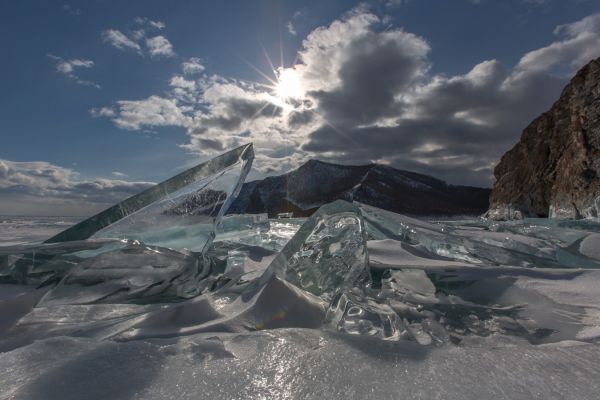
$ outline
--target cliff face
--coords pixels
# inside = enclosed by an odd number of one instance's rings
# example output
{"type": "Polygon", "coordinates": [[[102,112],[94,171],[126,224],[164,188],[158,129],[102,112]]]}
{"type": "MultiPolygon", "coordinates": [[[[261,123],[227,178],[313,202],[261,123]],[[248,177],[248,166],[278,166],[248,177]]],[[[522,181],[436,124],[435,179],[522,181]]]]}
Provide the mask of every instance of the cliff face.
{"type": "Polygon", "coordinates": [[[583,218],[598,217],[600,213],[600,57],[581,69],[564,89],[558,101],[546,112],[533,121],[523,132],[520,141],[502,157],[494,172],[496,180],[490,199],[490,208],[486,216],[495,219],[512,219],[526,217],[583,218]]]}
{"type": "Polygon", "coordinates": [[[271,217],[284,212],[293,212],[294,216],[309,216],[322,205],[338,199],[357,201],[395,212],[416,215],[437,215],[480,214],[488,208],[489,189],[449,185],[438,179],[417,173],[395,169],[388,166],[374,164],[359,166],[344,166],[313,160],[284,175],[265,178],[264,180],[245,183],[239,195],[228,211],[230,213],[268,213],[271,217]]]}

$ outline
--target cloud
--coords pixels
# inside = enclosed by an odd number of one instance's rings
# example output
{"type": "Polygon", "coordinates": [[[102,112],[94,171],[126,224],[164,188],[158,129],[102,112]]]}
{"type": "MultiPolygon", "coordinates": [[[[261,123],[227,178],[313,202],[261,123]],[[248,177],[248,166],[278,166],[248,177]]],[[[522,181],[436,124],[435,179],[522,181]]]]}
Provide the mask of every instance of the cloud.
{"type": "Polygon", "coordinates": [[[101,107],[99,108],[94,108],[90,109],[90,113],[94,118],[101,117],[112,117],[116,116],[116,112],[111,108],[107,107],[101,107]]]}
{"type": "Polygon", "coordinates": [[[381,32],[376,29],[380,21],[374,14],[362,13],[343,21],[336,21],[326,28],[320,28],[312,32],[303,42],[303,48],[299,53],[300,64],[294,67],[307,87],[310,96],[317,101],[319,110],[329,122],[335,125],[357,125],[373,123],[379,119],[400,114],[401,104],[395,101],[395,96],[406,89],[427,72],[429,66],[427,58],[430,48],[425,39],[399,29],[391,29],[381,32]]]}
{"type": "Polygon", "coordinates": [[[82,14],[82,12],[80,8],[72,6],[73,5],[67,4],[63,4],[61,7],[61,9],[70,15],[74,16],[78,16],[82,14]]]}
{"type": "Polygon", "coordinates": [[[182,64],[182,73],[171,76],[168,92],[138,101],[117,101],[106,115],[120,127],[134,130],[146,127],[171,125],[181,127],[187,131],[190,140],[183,147],[203,155],[212,155],[244,142],[253,141],[257,149],[256,168],[265,173],[292,168],[311,157],[344,163],[378,162],[434,175],[454,183],[489,186],[492,182],[492,168],[502,154],[516,142],[522,129],[535,117],[551,106],[572,74],[591,59],[600,56],[600,16],[594,15],[572,23],[558,26],[555,31],[556,39],[544,47],[527,52],[515,65],[507,65],[496,59],[483,60],[464,73],[455,75],[430,73],[430,53],[435,51],[425,38],[389,25],[363,7],[355,9],[328,25],[315,29],[304,39],[295,65],[276,71],[280,79],[291,76],[301,83],[301,90],[286,91],[281,83],[270,82],[263,85],[210,74],[199,68],[192,74],[182,64]]]}
{"type": "Polygon", "coordinates": [[[75,72],[76,70],[81,69],[89,69],[94,66],[94,62],[90,60],[80,59],[72,59],[66,60],[60,57],[53,55],[49,54],[48,57],[55,61],[55,68],[57,72],[65,76],[74,81],[78,84],[86,86],[91,86],[99,89],[100,85],[88,80],[81,79],[75,72]]]}
{"type": "MultiPolygon", "coordinates": [[[[399,7],[404,4],[405,4],[412,0],[388,0],[386,1],[385,2],[385,6],[388,8],[392,8],[399,7]]],[[[482,0],[480,0],[470,0],[473,2],[478,2],[482,0]]]]}
{"type": "Polygon", "coordinates": [[[532,72],[552,72],[558,68],[558,72],[562,67],[562,72],[566,75],[571,75],[573,71],[592,59],[598,57],[600,46],[600,13],[586,17],[579,21],[569,24],[559,25],[553,32],[561,39],[545,47],[528,52],[521,58],[515,69],[523,73],[532,72]]]}
{"type": "Polygon", "coordinates": [[[79,174],[71,169],[57,166],[47,162],[17,162],[0,159],[0,195],[3,212],[11,214],[18,214],[20,210],[34,209],[39,213],[53,214],[57,210],[75,210],[76,213],[89,214],[122,200],[153,185],[151,182],[133,182],[121,180],[99,178],[88,180],[79,178],[79,174]],[[67,208],[74,205],[76,208],[67,208]],[[33,204],[34,208],[27,205],[33,204]]]}
{"type": "Polygon", "coordinates": [[[137,52],[141,54],[141,48],[139,44],[135,41],[124,34],[120,31],[115,29],[110,29],[102,32],[102,37],[104,41],[110,44],[114,47],[121,50],[132,50],[137,52]]]}
{"type": "Polygon", "coordinates": [[[201,59],[199,58],[194,57],[190,58],[186,61],[182,63],[182,69],[184,74],[189,75],[193,75],[202,73],[205,69],[201,59]]]}
{"type": "Polygon", "coordinates": [[[159,35],[151,38],[146,39],[146,45],[149,52],[152,57],[171,57],[175,56],[172,44],[163,36],[159,35]]]}
{"type": "Polygon", "coordinates": [[[554,33],[557,36],[576,37],[580,35],[584,35],[590,33],[596,34],[600,33],[600,12],[586,17],[579,21],[572,23],[560,25],[555,28],[554,33]]]}
{"type": "Polygon", "coordinates": [[[132,130],[138,130],[145,126],[151,127],[164,126],[177,126],[184,127],[189,126],[189,120],[179,108],[175,99],[164,98],[157,96],[151,96],[146,99],[134,101],[126,100],[117,101],[117,106],[118,110],[111,115],[115,124],[121,128],[132,130]]]}
{"type": "Polygon", "coordinates": [[[289,33],[294,36],[298,35],[297,34],[296,30],[292,22],[293,21],[288,21],[286,25],[286,28],[289,33]]]}
{"type": "Polygon", "coordinates": [[[133,19],[135,23],[142,26],[147,26],[158,29],[160,30],[165,28],[166,26],[165,22],[151,20],[145,17],[137,17],[133,19]]]}
{"type": "Polygon", "coordinates": [[[115,29],[104,30],[101,34],[103,41],[118,49],[134,51],[140,55],[144,55],[146,51],[153,58],[167,58],[175,56],[174,48],[170,42],[164,35],[148,36],[148,31],[163,30],[167,25],[161,21],[154,21],[144,17],[136,17],[133,22],[139,27],[126,34],[119,30],[115,29]]]}

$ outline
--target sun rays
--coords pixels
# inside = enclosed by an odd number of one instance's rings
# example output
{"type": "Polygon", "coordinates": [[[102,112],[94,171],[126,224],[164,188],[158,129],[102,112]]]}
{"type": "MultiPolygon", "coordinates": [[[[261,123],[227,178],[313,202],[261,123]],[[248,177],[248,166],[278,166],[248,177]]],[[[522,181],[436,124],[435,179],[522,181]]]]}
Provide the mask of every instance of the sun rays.
{"type": "Polygon", "coordinates": [[[290,99],[299,99],[303,97],[304,91],[303,83],[299,74],[294,68],[280,68],[276,71],[277,77],[277,81],[274,88],[274,95],[279,98],[281,102],[287,103],[290,99]]]}

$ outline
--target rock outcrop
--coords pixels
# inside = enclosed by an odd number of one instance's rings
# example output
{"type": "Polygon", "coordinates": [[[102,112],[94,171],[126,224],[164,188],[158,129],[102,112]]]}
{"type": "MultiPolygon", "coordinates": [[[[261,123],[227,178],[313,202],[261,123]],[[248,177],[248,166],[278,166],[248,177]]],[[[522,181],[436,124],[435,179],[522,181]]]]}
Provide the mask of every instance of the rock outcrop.
{"type": "Polygon", "coordinates": [[[262,180],[245,183],[239,195],[230,208],[228,213],[267,213],[271,216],[275,216],[279,213],[292,212],[294,216],[308,216],[317,210],[320,206],[338,199],[360,202],[399,213],[415,215],[474,215],[483,213],[488,207],[490,189],[450,185],[436,178],[383,165],[373,164],[358,166],[338,165],[315,160],[311,160],[296,169],[284,175],[269,177],[262,180]]]}
{"type": "Polygon", "coordinates": [[[524,129],[520,141],[502,157],[494,172],[496,180],[490,199],[490,208],[486,215],[494,219],[517,219],[525,217],[582,218],[598,217],[600,212],[600,58],[592,61],[580,70],[565,88],[557,102],[546,112],[537,118],[524,129]]]}

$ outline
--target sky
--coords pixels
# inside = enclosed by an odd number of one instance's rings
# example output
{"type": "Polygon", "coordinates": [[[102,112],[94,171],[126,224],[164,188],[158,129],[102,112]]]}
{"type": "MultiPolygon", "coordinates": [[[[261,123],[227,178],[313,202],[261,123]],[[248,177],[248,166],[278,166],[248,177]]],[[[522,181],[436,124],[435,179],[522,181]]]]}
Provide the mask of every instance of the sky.
{"type": "Polygon", "coordinates": [[[254,142],[256,155],[250,180],[281,173],[313,158],[344,164],[380,163],[445,179],[448,183],[490,187],[494,183],[493,168],[503,153],[515,144],[525,126],[551,106],[574,73],[592,59],[600,57],[600,0],[469,0],[277,1],[273,0],[241,1],[59,1],[5,0],[0,3],[0,75],[0,215],[89,215],[198,163],[244,143],[254,142]]]}

